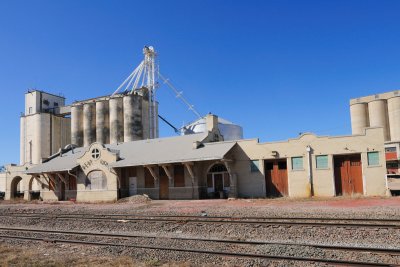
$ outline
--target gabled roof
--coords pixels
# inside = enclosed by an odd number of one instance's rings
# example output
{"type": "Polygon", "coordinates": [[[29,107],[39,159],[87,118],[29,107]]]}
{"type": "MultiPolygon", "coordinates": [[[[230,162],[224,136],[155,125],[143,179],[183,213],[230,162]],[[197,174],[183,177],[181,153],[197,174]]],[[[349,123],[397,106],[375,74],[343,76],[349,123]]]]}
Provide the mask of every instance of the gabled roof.
{"type": "MultiPolygon", "coordinates": [[[[108,165],[111,167],[117,167],[138,166],[158,164],[176,163],[181,162],[189,162],[209,160],[218,160],[223,159],[226,154],[232,149],[236,142],[224,142],[206,143],[202,144],[196,149],[192,143],[203,141],[209,134],[200,133],[175,137],[152,139],[128,142],[117,144],[105,145],[108,149],[119,154],[119,160],[108,165]]],[[[65,171],[70,170],[78,166],[77,159],[86,152],[87,148],[75,148],[75,149],[42,164],[33,167],[25,172],[31,174],[50,172],[65,171]]]]}
{"type": "Polygon", "coordinates": [[[79,165],[76,160],[83,155],[86,151],[85,148],[80,147],[78,148],[74,148],[74,149],[51,160],[41,164],[37,165],[34,166],[28,169],[25,173],[30,174],[46,173],[55,172],[66,171],[71,170],[79,165]]]}

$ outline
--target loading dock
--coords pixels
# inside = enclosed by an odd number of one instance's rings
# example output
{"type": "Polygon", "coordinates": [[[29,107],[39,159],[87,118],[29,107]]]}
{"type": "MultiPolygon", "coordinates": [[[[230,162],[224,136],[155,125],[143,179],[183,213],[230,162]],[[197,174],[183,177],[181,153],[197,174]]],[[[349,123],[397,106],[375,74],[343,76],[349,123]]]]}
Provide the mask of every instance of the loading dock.
{"type": "Polygon", "coordinates": [[[268,197],[279,197],[288,196],[288,186],[287,163],[287,159],[277,159],[275,160],[269,160],[265,161],[265,173],[266,195],[268,197]]]}
{"type": "Polygon", "coordinates": [[[346,155],[334,156],[334,169],[336,196],[344,195],[363,194],[362,166],[360,154],[353,154],[351,155],[346,155]]]}

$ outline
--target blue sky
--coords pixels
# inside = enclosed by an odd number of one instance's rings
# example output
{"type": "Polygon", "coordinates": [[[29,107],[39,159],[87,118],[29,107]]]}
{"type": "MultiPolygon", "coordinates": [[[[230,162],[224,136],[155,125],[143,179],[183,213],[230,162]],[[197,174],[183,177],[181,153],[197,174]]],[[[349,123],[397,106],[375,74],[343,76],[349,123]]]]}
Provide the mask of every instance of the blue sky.
{"type": "MultiPolygon", "coordinates": [[[[0,164],[19,161],[19,118],[24,106],[24,94],[30,87],[64,95],[68,102],[112,93],[141,60],[143,45],[153,45],[159,53],[160,70],[179,88],[201,114],[211,112],[243,126],[246,138],[258,138],[262,141],[281,140],[297,136],[301,132],[311,131],[321,135],[341,135],[350,133],[349,98],[400,89],[400,1],[354,1],[350,0],[320,1],[220,1],[211,0],[187,1],[102,1],[78,0],[36,1],[0,0],[0,89],[2,93],[0,100],[0,114],[3,121],[0,133],[0,164]]],[[[166,86],[159,88],[160,114],[177,126],[196,119],[174,96],[166,86]]],[[[162,136],[175,135],[171,129],[160,122],[162,136]]]]}

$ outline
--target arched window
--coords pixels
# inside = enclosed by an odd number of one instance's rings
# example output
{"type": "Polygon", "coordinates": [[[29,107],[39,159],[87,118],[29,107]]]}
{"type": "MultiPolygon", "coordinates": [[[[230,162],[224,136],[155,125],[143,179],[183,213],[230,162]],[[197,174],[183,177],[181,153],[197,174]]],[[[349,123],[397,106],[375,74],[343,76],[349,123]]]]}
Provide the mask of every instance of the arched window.
{"type": "Polygon", "coordinates": [[[229,191],[230,183],[230,179],[229,174],[225,165],[221,164],[214,164],[210,169],[207,175],[207,188],[208,193],[213,193],[213,192],[217,193],[220,192],[229,191]]]}

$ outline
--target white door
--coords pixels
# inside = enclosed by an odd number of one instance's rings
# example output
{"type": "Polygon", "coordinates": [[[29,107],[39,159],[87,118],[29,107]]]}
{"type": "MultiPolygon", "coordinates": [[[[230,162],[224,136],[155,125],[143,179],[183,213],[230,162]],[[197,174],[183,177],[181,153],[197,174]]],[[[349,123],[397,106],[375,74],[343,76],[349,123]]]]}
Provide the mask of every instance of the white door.
{"type": "Polygon", "coordinates": [[[129,177],[129,195],[132,196],[137,194],[137,177],[129,177]]]}

